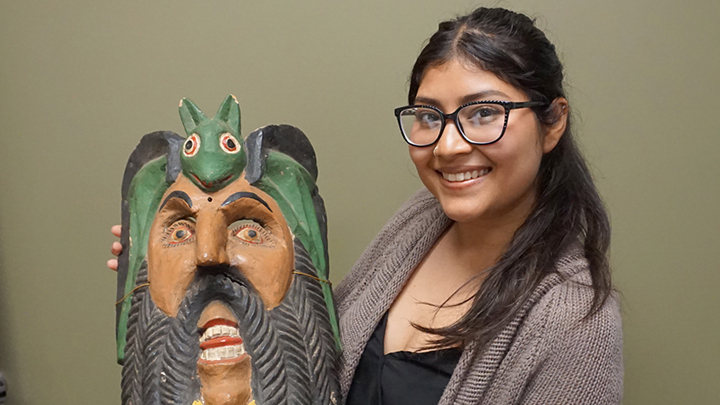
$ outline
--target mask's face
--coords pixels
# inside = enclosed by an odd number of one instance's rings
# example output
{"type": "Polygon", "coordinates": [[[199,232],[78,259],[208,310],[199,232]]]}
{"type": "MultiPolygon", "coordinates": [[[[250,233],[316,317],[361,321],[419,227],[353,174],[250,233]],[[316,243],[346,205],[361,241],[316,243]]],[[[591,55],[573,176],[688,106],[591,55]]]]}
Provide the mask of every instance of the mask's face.
{"type": "MultiPolygon", "coordinates": [[[[147,258],[150,296],[157,307],[169,317],[176,317],[191,284],[203,276],[223,272],[240,272],[258,294],[267,310],[277,307],[283,300],[293,279],[294,255],[292,235],[277,203],[268,194],[250,185],[242,176],[217,192],[206,193],[181,174],[177,180],[165,193],[150,232],[147,258]]],[[[197,338],[201,353],[196,368],[201,381],[201,392],[206,404],[245,404],[252,399],[250,387],[251,361],[239,333],[238,322],[239,316],[221,295],[213,300],[211,289],[207,296],[195,303],[190,299],[191,311],[199,315],[197,326],[197,338]]]]}

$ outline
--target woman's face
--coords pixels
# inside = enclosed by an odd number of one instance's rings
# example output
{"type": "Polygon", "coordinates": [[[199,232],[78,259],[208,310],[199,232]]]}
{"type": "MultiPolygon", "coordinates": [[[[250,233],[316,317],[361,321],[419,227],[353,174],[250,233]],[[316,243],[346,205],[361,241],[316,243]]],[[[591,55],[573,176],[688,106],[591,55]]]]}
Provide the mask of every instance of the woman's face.
{"type": "MultiPolygon", "coordinates": [[[[564,113],[560,132],[554,125],[545,134],[532,110],[528,108],[511,110],[505,135],[498,142],[487,145],[473,145],[464,140],[453,122],[448,120],[441,137],[436,144],[426,147],[409,147],[410,156],[423,183],[440,202],[447,216],[460,223],[495,224],[499,226],[510,224],[520,225],[529,214],[536,199],[535,185],[542,155],[552,150],[562,134],[565,124],[564,113]]],[[[469,102],[482,100],[529,101],[528,97],[520,90],[500,79],[493,74],[454,59],[444,64],[427,70],[420,84],[414,104],[425,104],[434,106],[446,113],[452,112],[462,105],[469,102]]]]}

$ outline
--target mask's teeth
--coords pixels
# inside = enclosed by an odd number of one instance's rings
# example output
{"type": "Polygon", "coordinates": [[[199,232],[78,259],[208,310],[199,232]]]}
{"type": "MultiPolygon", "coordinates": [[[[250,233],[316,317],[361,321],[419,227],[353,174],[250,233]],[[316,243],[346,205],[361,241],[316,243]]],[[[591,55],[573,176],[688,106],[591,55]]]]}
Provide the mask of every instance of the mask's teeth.
{"type": "Polygon", "coordinates": [[[235,337],[239,337],[239,333],[238,328],[230,326],[224,325],[217,325],[211,327],[206,330],[200,338],[200,342],[204,342],[211,339],[224,336],[235,337]]]}
{"type": "MultiPolygon", "coordinates": [[[[200,360],[213,361],[226,360],[236,358],[246,354],[243,343],[231,345],[228,341],[225,346],[211,347],[202,350],[200,360]]],[[[227,337],[234,338],[240,338],[239,331],[237,327],[222,324],[212,326],[206,329],[200,337],[201,348],[204,342],[227,337]]]]}
{"type": "Polygon", "coordinates": [[[246,353],[244,345],[238,345],[226,346],[215,348],[211,348],[203,350],[201,354],[201,360],[211,361],[226,360],[236,358],[241,356],[246,353]]]}

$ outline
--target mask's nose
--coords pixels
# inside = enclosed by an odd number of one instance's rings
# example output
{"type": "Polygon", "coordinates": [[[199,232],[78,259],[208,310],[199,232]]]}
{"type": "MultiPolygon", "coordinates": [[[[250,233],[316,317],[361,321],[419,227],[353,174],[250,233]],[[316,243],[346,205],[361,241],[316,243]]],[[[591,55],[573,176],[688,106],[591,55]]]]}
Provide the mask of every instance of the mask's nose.
{"type": "Polygon", "coordinates": [[[212,216],[200,216],[197,221],[196,265],[201,266],[213,266],[229,264],[229,259],[226,251],[226,247],[228,234],[224,219],[222,215],[217,214],[212,216]]]}

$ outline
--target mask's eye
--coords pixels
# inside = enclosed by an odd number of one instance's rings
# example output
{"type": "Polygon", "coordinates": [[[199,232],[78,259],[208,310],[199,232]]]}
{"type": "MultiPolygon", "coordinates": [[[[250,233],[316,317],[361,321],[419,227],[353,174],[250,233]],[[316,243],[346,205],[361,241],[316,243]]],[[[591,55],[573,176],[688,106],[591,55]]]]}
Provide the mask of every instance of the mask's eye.
{"type": "Polygon", "coordinates": [[[234,154],[240,151],[240,146],[236,138],[232,134],[228,133],[223,133],[220,138],[220,147],[226,152],[230,154],[234,154]]]}
{"type": "Polygon", "coordinates": [[[183,149],[183,154],[188,157],[191,157],[197,154],[200,146],[200,139],[197,134],[193,134],[184,142],[183,149]]]}
{"type": "Polygon", "coordinates": [[[263,226],[256,222],[251,220],[241,220],[232,224],[229,228],[230,236],[244,243],[252,245],[260,245],[271,246],[270,234],[263,226]]]}
{"type": "Polygon", "coordinates": [[[179,246],[188,242],[190,242],[195,233],[195,227],[194,223],[188,220],[181,220],[174,223],[164,231],[162,240],[165,247],[172,247],[179,246]]]}

